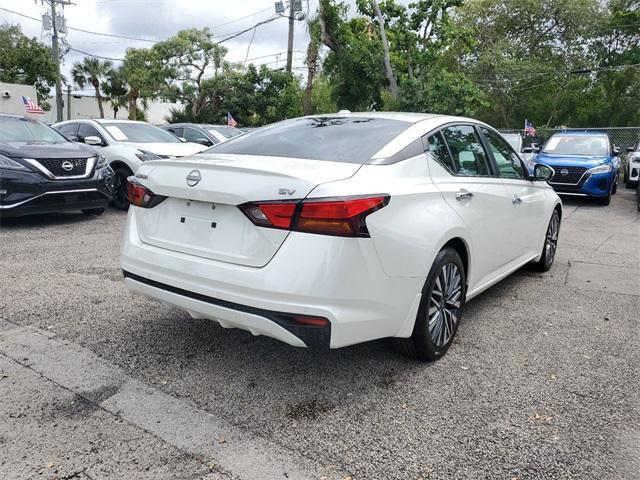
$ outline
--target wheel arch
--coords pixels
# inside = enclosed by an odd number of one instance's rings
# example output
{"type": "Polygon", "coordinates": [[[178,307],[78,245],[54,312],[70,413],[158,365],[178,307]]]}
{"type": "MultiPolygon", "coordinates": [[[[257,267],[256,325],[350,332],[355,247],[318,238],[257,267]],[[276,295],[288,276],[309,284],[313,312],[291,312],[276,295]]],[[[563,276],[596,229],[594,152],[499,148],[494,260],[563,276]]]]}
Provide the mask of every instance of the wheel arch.
{"type": "Polygon", "coordinates": [[[133,173],[133,171],[130,165],[126,162],[122,160],[118,159],[111,161],[110,164],[111,167],[114,171],[119,168],[125,168],[133,173]]]}
{"type": "Polygon", "coordinates": [[[469,248],[467,243],[461,236],[456,236],[444,243],[440,250],[447,247],[451,247],[458,253],[462,260],[464,269],[465,277],[465,282],[468,287],[469,279],[470,261],[470,257],[469,248]]]}

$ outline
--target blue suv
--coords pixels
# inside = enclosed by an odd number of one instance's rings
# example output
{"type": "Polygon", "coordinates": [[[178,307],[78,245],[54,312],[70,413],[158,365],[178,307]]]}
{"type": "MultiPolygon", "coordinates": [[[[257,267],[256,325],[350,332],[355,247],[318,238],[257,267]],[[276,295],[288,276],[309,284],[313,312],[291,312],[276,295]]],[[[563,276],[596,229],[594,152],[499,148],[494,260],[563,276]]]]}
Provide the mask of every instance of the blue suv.
{"type": "Polygon", "coordinates": [[[555,173],[548,183],[560,194],[594,197],[602,204],[609,205],[612,194],[616,193],[618,172],[620,164],[619,152],[614,146],[606,133],[569,131],[558,133],[551,136],[537,155],[535,161],[552,167],[555,173]]]}

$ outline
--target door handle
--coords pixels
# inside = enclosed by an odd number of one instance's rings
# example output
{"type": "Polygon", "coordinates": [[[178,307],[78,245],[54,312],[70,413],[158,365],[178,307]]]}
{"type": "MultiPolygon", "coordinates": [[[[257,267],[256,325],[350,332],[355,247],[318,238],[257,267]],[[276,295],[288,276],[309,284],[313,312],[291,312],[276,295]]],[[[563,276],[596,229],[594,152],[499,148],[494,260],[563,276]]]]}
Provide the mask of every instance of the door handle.
{"type": "Polygon", "coordinates": [[[518,205],[522,203],[522,199],[518,196],[514,194],[512,199],[512,203],[515,205],[518,205]]]}
{"type": "Polygon", "coordinates": [[[464,189],[461,189],[460,191],[456,193],[456,200],[461,201],[467,200],[471,200],[474,194],[464,189]]]}

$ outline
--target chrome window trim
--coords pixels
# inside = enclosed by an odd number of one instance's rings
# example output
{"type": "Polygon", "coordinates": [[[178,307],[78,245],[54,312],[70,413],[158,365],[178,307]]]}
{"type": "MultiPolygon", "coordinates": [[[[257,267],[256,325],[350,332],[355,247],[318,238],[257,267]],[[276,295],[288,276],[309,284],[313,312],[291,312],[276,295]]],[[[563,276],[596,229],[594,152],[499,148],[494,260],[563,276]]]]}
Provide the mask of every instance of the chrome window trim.
{"type": "MultiPolygon", "coordinates": [[[[29,158],[24,158],[25,161],[49,178],[55,180],[65,180],[82,179],[89,178],[91,175],[97,162],[97,156],[95,155],[91,157],[88,157],[86,162],[85,173],[81,175],[70,176],[66,176],[58,177],[53,175],[48,169],[38,162],[38,160],[29,158]]],[[[59,160],[65,160],[64,158],[59,160]]]]}
{"type": "Polygon", "coordinates": [[[7,209],[14,208],[41,197],[47,195],[58,194],[77,193],[98,192],[106,196],[107,195],[96,188],[92,188],[88,189],[65,190],[59,191],[50,191],[42,193],[30,198],[13,204],[7,205],[0,205],[0,209],[7,209]]]}

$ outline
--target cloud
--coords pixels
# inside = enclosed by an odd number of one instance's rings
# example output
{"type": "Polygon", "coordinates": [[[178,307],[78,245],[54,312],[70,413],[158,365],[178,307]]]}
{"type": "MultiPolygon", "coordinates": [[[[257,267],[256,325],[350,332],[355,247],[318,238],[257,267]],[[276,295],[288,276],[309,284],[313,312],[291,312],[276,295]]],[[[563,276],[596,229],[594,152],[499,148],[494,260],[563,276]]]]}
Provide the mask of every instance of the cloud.
{"type": "MultiPolygon", "coordinates": [[[[163,40],[183,29],[209,27],[217,38],[221,39],[251,26],[274,15],[273,1],[259,0],[239,0],[227,1],[183,0],[179,2],[168,0],[75,0],[75,4],[64,8],[68,26],[93,31],[139,38],[163,40]]],[[[277,66],[275,53],[281,53],[279,66],[285,66],[286,56],[288,21],[284,18],[279,18],[273,22],[258,27],[247,58],[265,57],[254,60],[256,64],[265,63],[272,67],[277,66]]],[[[66,39],[70,47],[91,54],[114,58],[123,58],[128,47],[149,47],[152,43],[100,36],[70,30],[66,39]]],[[[247,50],[253,31],[248,32],[223,44],[228,48],[227,61],[242,62],[247,55],[247,50]]],[[[305,23],[296,21],[294,47],[294,66],[303,68],[304,52],[309,41],[305,23]]],[[[1,20],[20,24],[25,34],[51,42],[42,35],[40,23],[0,11],[1,20]]],[[[37,18],[45,12],[45,8],[30,1],[0,0],[0,6],[37,18]]],[[[68,77],[73,63],[82,59],[83,54],[69,50],[63,61],[62,74],[68,77]]],[[[317,7],[317,0],[310,0],[310,11],[314,12],[317,7]]],[[[301,68],[296,68],[298,74],[304,73],[301,68]]]]}

